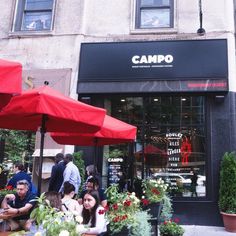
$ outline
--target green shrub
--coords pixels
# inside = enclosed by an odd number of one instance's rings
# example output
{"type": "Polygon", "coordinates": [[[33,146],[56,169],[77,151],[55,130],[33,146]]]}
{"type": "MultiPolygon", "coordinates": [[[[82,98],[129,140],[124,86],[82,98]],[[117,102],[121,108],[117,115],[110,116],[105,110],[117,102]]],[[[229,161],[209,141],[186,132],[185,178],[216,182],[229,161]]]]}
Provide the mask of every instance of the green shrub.
{"type": "Polygon", "coordinates": [[[81,179],[81,183],[79,191],[79,193],[82,189],[83,185],[85,181],[85,166],[84,161],[82,157],[83,155],[83,151],[80,151],[73,153],[74,158],[73,162],[78,168],[80,173],[81,179]]]}
{"type": "Polygon", "coordinates": [[[220,211],[227,213],[236,213],[236,157],[235,152],[229,152],[231,153],[226,152],[223,157],[221,164],[220,175],[220,179],[219,200],[219,207],[220,211]]]}

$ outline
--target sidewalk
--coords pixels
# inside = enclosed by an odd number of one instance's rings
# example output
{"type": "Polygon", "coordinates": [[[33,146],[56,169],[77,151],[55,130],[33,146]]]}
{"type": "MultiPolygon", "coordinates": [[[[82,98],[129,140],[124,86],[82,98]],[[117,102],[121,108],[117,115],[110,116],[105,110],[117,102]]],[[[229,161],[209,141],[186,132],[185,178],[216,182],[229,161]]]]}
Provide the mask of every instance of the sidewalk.
{"type": "Polygon", "coordinates": [[[220,227],[206,226],[187,225],[185,225],[183,226],[185,230],[184,236],[236,236],[236,233],[232,233],[225,231],[224,227],[220,227]]]}

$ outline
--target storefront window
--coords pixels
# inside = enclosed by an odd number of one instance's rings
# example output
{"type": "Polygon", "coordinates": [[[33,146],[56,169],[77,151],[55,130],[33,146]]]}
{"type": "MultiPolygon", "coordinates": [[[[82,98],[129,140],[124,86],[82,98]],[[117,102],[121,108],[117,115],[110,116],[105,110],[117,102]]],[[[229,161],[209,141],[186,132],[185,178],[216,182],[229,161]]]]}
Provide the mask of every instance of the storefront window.
{"type": "Polygon", "coordinates": [[[205,101],[204,97],[200,96],[171,96],[125,97],[118,96],[110,98],[110,110],[112,116],[134,125],[138,126],[138,131],[133,153],[134,159],[133,167],[134,171],[134,176],[142,178],[161,178],[168,182],[170,191],[172,196],[187,197],[206,197],[206,158],[205,101]]]}

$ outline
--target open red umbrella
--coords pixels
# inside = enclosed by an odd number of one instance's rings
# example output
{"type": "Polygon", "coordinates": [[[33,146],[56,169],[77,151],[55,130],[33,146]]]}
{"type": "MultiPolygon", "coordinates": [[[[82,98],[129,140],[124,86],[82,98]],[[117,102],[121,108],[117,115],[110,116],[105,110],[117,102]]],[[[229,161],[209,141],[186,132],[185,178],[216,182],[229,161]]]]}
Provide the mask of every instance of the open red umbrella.
{"type": "Polygon", "coordinates": [[[20,63],[16,62],[9,61],[1,59],[0,60],[0,109],[8,103],[13,95],[16,94],[20,94],[22,89],[22,66],[20,63]]]}
{"type": "MultiPolygon", "coordinates": [[[[76,145],[85,146],[98,146],[112,144],[116,144],[135,141],[134,140],[136,136],[136,134],[137,128],[136,127],[121,121],[110,116],[106,115],[104,121],[104,122],[101,128],[98,132],[94,133],[57,133],[59,132],[50,133],[51,136],[54,140],[55,141],[60,144],[76,145]]],[[[95,152],[95,158],[94,162],[96,162],[96,149],[95,152]]]]}
{"type": "Polygon", "coordinates": [[[39,175],[38,188],[40,194],[41,186],[42,164],[43,157],[44,137],[46,132],[58,131],[59,132],[78,132],[95,132],[99,130],[103,123],[106,111],[103,109],[91,106],[75,100],[65,96],[47,86],[43,86],[38,88],[27,91],[18,96],[13,97],[6,107],[5,106],[0,114],[0,128],[37,131],[40,127],[41,137],[39,167],[39,175]]]}
{"type": "Polygon", "coordinates": [[[98,132],[94,133],[65,133],[51,132],[50,134],[51,136],[57,143],[62,144],[88,146],[99,145],[97,146],[112,144],[117,144],[127,142],[131,142],[135,140],[137,128],[136,127],[121,121],[112,117],[108,115],[106,115],[104,121],[104,122],[101,128],[98,132]]]}

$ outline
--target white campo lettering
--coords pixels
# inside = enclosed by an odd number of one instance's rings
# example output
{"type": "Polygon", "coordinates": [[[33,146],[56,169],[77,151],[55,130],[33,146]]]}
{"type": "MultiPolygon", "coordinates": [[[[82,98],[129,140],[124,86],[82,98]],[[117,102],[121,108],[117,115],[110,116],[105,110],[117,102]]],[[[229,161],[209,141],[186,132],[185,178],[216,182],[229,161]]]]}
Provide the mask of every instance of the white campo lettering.
{"type": "Polygon", "coordinates": [[[136,55],[132,57],[132,63],[135,64],[144,64],[161,63],[172,63],[174,58],[173,57],[172,55],[142,55],[140,56],[136,55]]]}

